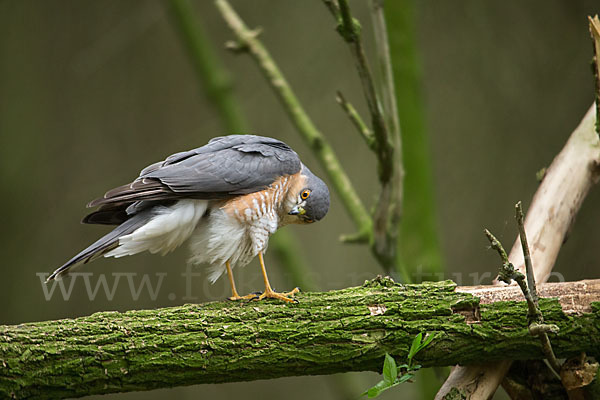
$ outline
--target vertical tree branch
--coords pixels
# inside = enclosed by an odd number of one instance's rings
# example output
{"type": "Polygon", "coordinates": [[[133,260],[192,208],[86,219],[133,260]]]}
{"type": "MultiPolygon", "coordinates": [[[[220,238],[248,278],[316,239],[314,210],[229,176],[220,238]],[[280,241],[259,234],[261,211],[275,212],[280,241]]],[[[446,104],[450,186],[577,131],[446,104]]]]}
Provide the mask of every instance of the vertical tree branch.
{"type": "Polygon", "coordinates": [[[313,123],[298,100],[287,81],[266,49],[256,37],[256,33],[246,27],[244,23],[226,0],[217,0],[216,4],[227,24],[236,36],[240,50],[245,48],[256,61],[260,69],[284,106],[285,110],[303,138],[312,150],[327,174],[336,192],[340,197],[345,207],[361,234],[369,236],[372,228],[372,224],[370,216],[352,185],[350,180],[343,169],[333,149],[313,123]]]}
{"type": "Polygon", "coordinates": [[[392,155],[392,174],[389,182],[383,185],[382,194],[375,216],[375,221],[383,220],[387,223],[385,227],[387,244],[394,252],[388,251],[390,257],[394,257],[395,269],[402,273],[404,282],[413,282],[412,278],[405,268],[407,264],[398,262],[400,256],[398,254],[399,244],[398,240],[403,212],[404,204],[404,168],[403,164],[401,131],[398,111],[396,89],[393,72],[388,35],[382,0],[371,0],[371,12],[377,60],[377,65],[379,72],[379,95],[382,99],[383,113],[388,131],[387,136],[393,150],[392,155]],[[387,200],[385,191],[389,192],[387,200]]]}
{"type": "MultiPolygon", "coordinates": [[[[398,177],[401,183],[404,175],[402,159],[401,132],[397,102],[396,88],[394,80],[391,56],[383,5],[383,0],[371,0],[371,12],[377,59],[377,65],[379,72],[379,95],[382,100],[384,114],[394,150],[395,154],[395,166],[399,171],[398,177]]],[[[400,191],[400,200],[402,197],[402,191],[400,191]]]]}
{"type": "Polygon", "coordinates": [[[343,38],[348,42],[354,58],[371,118],[375,140],[375,150],[379,164],[378,168],[379,178],[382,183],[390,181],[393,171],[393,149],[381,104],[378,98],[370,69],[362,44],[360,30],[360,24],[356,20],[352,18],[347,0],[339,0],[339,8],[342,24],[338,26],[338,30],[343,38]]]}
{"type": "Polygon", "coordinates": [[[443,259],[440,241],[435,197],[433,171],[434,162],[431,152],[428,134],[425,121],[425,108],[422,93],[422,77],[416,37],[416,9],[414,0],[385,1],[385,14],[396,93],[397,111],[401,124],[402,144],[402,161],[406,174],[403,179],[403,199],[402,220],[400,224],[399,245],[399,253],[401,268],[409,277],[416,266],[422,266],[426,273],[439,273],[443,271],[443,259]]]}
{"type": "Polygon", "coordinates": [[[525,230],[524,223],[524,215],[521,202],[520,201],[515,205],[516,213],[516,217],[517,223],[519,230],[519,236],[523,252],[525,268],[527,280],[527,286],[531,294],[533,302],[537,304],[538,300],[535,280],[529,247],[525,230]]]}
{"type": "MultiPolygon", "coordinates": [[[[398,228],[401,216],[402,204],[402,172],[399,129],[398,119],[394,117],[397,111],[395,105],[395,96],[388,47],[382,8],[378,7],[373,9],[377,23],[378,39],[386,42],[379,45],[378,50],[380,54],[378,61],[387,65],[379,65],[383,73],[381,94],[385,93],[385,102],[389,108],[384,112],[364,50],[361,38],[361,28],[359,22],[353,18],[347,0],[339,0],[339,6],[332,1],[324,0],[325,4],[338,21],[337,29],[340,34],[349,45],[361,82],[364,94],[371,117],[373,142],[370,148],[375,152],[378,162],[378,175],[381,186],[381,190],[373,218],[373,237],[372,250],[382,266],[389,272],[397,266],[398,228]],[[394,124],[395,132],[391,132],[387,121],[394,124]],[[391,114],[386,119],[386,113],[391,114]]],[[[405,281],[408,276],[404,275],[405,281]]]]}
{"type": "Polygon", "coordinates": [[[516,217],[524,259],[527,283],[527,290],[523,289],[523,285],[520,281],[519,283],[530,308],[533,308],[533,318],[535,318],[535,322],[529,322],[530,333],[539,336],[542,343],[542,347],[547,360],[556,374],[560,377],[560,365],[555,356],[547,333],[555,329],[559,329],[554,326],[544,325],[543,316],[539,307],[539,301],[533,267],[528,243],[524,223],[524,214],[520,200],[515,206],[516,212],[516,217]],[[528,292],[530,297],[527,297],[528,292]]]}
{"type": "Polygon", "coordinates": [[[194,10],[189,0],[171,0],[169,4],[174,23],[186,48],[194,69],[195,74],[201,86],[201,91],[207,95],[219,114],[223,123],[229,133],[244,133],[247,125],[239,106],[233,96],[233,90],[230,76],[220,63],[200,24],[197,21],[194,15],[194,10]]]}

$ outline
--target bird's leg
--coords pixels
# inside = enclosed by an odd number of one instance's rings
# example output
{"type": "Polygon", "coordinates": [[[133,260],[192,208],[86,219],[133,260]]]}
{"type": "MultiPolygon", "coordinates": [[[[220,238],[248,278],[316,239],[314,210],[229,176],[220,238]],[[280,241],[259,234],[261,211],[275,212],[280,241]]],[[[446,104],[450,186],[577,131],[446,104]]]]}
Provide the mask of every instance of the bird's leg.
{"type": "Polygon", "coordinates": [[[235,283],[233,276],[232,269],[230,265],[229,261],[226,262],[227,273],[230,283],[232,292],[232,296],[227,299],[232,300],[245,300],[254,299],[258,297],[256,294],[251,294],[244,296],[240,296],[237,291],[235,283]]]}
{"type": "Polygon", "coordinates": [[[261,266],[265,287],[265,291],[259,296],[258,296],[257,300],[261,300],[265,298],[273,298],[288,302],[299,302],[292,297],[299,292],[299,288],[295,287],[292,291],[285,293],[278,293],[274,291],[271,287],[267,274],[263,256],[262,251],[259,254],[259,261],[261,266]]]}

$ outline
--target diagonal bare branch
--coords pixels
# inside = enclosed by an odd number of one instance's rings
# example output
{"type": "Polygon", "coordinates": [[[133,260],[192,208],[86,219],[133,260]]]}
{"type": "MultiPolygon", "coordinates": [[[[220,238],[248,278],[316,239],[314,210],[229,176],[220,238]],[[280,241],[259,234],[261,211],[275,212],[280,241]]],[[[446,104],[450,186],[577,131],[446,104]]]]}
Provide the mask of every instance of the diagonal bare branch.
{"type": "Polygon", "coordinates": [[[329,177],[332,184],[358,229],[361,233],[365,232],[370,236],[372,225],[371,217],[362,203],[348,176],[343,169],[333,149],[324,136],[316,127],[304,109],[282,73],[268,51],[259,40],[255,31],[249,29],[231,6],[226,0],[217,0],[215,4],[229,27],[236,36],[237,44],[237,49],[246,51],[256,60],[257,64],[283,105],[285,110],[303,138],[311,148],[329,177]]]}
{"type": "MultiPolygon", "coordinates": [[[[533,199],[525,220],[525,228],[530,238],[531,257],[534,267],[535,282],[543,283],[548,279],[565,238],[589,190],[598,180],[600,160],[600,141],[595,131],[596,112],[593,105],[570,137],[563,149],[556,157],[547,172],[533,199]]],[[[511,365],[510,360],[476,366],[456,366],[435,397],[440,400],[451,391],[469,394],[471,400],[486,400],[495,392],[511,365]],[[478,377],[474,385],[473,377],[478,377]]],[[[526,268],[520,242],[517,238],[509,255],[509,261],[522,271],[526,268]]]]}

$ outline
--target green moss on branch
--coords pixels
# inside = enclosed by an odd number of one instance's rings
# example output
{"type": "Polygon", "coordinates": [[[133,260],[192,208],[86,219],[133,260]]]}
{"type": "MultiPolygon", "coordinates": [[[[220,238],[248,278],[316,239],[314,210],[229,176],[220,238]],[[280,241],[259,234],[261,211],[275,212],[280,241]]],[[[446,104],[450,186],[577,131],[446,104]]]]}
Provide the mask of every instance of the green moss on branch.
{"type": "MultiPolygon", "coordinates": [[[[284,304],[276,302],[218,302],[153,310],[97,313],[87,317],[0,327],[0,397],[37,397],[52,398],[77,397],[92,394],[143,390],[193,384],[243,381],[301,375],[328,374],[361,370],[379,371],[385,352],[404,360],[414,335],[420,332],[439,332],[435,341],[416,358],[424,366],[464,364],[501,359],[542,359],[543,355],[539,341],[528,333],[526,302],[509,301],[481,304],[472,294],[455,292],[455,283],[447,282],[402,286],[388,279],[376,279],[358,287],[322,293],[305,293],[298,296],[300,304],[284,304]]],[[[556,324],[561,331],[551,339],[558,357],[566,357],[584,351],[591,355],[598,355],[600,347],[600,305],[594,303],[589,312],[578,315],[565,315],[557,299],[540,299],[540,306],[548,323],[556,324]]]]}

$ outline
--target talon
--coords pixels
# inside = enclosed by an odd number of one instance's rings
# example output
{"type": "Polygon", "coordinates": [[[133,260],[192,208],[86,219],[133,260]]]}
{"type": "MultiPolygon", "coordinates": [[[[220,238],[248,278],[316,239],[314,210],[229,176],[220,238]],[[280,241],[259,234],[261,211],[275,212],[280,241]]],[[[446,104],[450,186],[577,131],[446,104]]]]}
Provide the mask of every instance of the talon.
{"type": "Polygon", "coordinates": [[[227,299],[231,301],[248,300],[253,300],[258,298],[259,297],[256,293],[253,293],[243,296],[236,295],[228,297],[227,299]]]}
{"type": "Polygon", "coordinates": [[[271,286],[268,279],[264,262],[263,252],[259,252],[258,254],[264,281],[265,287],[265,291],[255,299],[259,301],[268,298],[272,298],[292,303],[298,303],[298,301],[292,297],[301,290],[297,287],[292,290],[292,291],[284,293],[279,293],[274,291],[271,286]]]}
{"type": "Polygon", "coordinates": [[[292,303],[299,303],[298,299],[293,298],[294,295],[299,292],[299,288],[295,288],[289,292],[279,293],[274,291],[269,288],[262,294],[255,299],[259,301],[268,298],[272,298],[292,303]]]}

